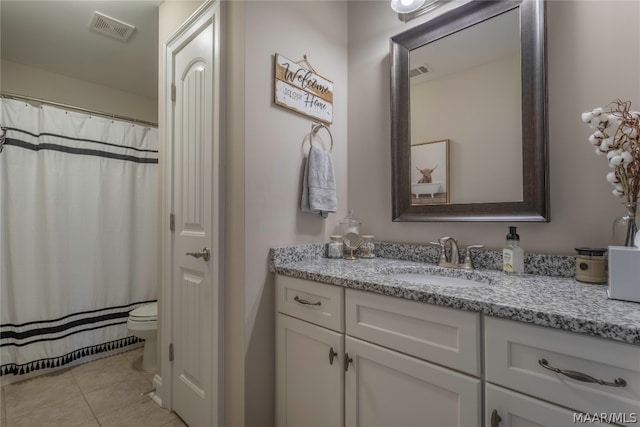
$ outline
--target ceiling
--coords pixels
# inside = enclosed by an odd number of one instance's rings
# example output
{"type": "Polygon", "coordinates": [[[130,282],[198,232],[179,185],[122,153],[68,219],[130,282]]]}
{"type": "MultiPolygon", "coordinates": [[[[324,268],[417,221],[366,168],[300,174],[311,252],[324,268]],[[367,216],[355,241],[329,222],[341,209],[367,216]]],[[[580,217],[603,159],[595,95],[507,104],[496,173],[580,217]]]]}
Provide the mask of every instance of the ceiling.
{"type": "Polygon", "coordinates": [[[158,7],[161,1],[150,0],[140,1],[115,0],[109,1],[71,1],[49,0],[44,1],[22,0],[1,0],[0,5],[0,26],[1,55],[3,59],[31,66],[157,100],[158,76],[158,7]],[[90,30],[89,26],[94,10],[137,27],[128,41],[123,42],[90,30]]]}

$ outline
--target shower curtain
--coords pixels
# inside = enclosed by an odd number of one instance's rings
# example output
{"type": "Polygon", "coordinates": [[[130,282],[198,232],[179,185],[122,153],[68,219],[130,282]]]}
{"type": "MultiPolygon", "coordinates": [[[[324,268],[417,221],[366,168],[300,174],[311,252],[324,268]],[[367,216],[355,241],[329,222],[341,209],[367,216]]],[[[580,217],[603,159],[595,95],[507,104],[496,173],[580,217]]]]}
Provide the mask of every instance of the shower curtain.
{"type": "Polygon", "coordinates": [[[78,359],[134,344],[140,340],[129,335],[126,324],[129,310],[156,300],[158,260],[158,170],[157,129],[150,128],[45,106],[35,107],[21,101],[0,99],[0,125],[5,132],[0,153],[0,375],[22,375],[36,370],[62,366],[78,359]]]}

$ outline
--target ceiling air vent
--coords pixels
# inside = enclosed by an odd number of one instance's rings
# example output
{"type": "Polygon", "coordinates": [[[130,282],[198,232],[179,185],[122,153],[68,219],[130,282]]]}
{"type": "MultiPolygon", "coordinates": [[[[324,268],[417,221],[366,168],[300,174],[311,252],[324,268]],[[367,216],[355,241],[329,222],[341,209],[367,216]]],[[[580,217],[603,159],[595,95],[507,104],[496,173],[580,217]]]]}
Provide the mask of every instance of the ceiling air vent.
{"type": "Polygon", "coordinates": [[[127,41],[135,30],[135,26],[126,23],[98,12],[95,12],[89,25],[89,28],[93,31],[97,32],[122,41],[127,41]]]}
{"type": "Polygon", "coordinates": [[[430,69],[426,67],[428,66],[422,65],[417,67],[410,70],[409,73],[410,78],[416,77],[423,74],[430,72],[430,69]]]}

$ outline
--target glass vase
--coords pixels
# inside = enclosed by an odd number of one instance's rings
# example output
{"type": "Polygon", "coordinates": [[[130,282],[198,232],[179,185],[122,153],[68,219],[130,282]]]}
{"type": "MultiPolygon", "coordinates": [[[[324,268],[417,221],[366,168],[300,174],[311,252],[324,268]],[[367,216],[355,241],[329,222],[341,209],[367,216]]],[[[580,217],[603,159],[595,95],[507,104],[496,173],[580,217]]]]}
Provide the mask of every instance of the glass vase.
{"type": "Polygon", "coordinates": [[[613,239],[612,246],[634,246],[634,240],[635,236],[638,231],[636,216],[637,212],[637,202],[633,202],[629,203],[623,203],[627,213],[615,219],[613,226],[613,239]]]}

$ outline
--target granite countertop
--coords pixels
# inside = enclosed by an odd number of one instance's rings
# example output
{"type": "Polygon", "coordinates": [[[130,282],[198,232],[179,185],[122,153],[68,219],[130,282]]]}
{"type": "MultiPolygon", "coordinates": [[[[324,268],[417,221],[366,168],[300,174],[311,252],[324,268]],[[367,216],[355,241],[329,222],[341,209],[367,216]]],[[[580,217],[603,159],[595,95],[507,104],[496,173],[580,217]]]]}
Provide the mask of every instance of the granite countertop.
{"type": "MultiPolygon", "coordinates": [[[[530,255],[525,259],[529,273],[543,272],[554,275],[527,274],[515,277],[490,268],[478,268],[472,272],[435,266],[436,253],[433,248],[411,245],[377,244],[376,252],[377,258],[351,261],[340,259],[329,259],[324,257],[324,243],[273,248],[270,254],[270,271],[283,275],[294,277],[448,307],[478,312],[493,316],[540,325],[632,344],[640,346],[640,303],[628,302],[608,299],[606,286],[581,283],[572,278],[571,257],[559,257],[530,255]],[[485,283],[476,287],[450,287],[433,284],[417,284],[388,278],[389,273],[422,273],[471,279],[485,283]],[[413,261],[417,253],[428,262],[413,261]]],[[[485,260],[480,267],[494,267],[497,254],[485,251],[478,257],[485,260]]]]}

